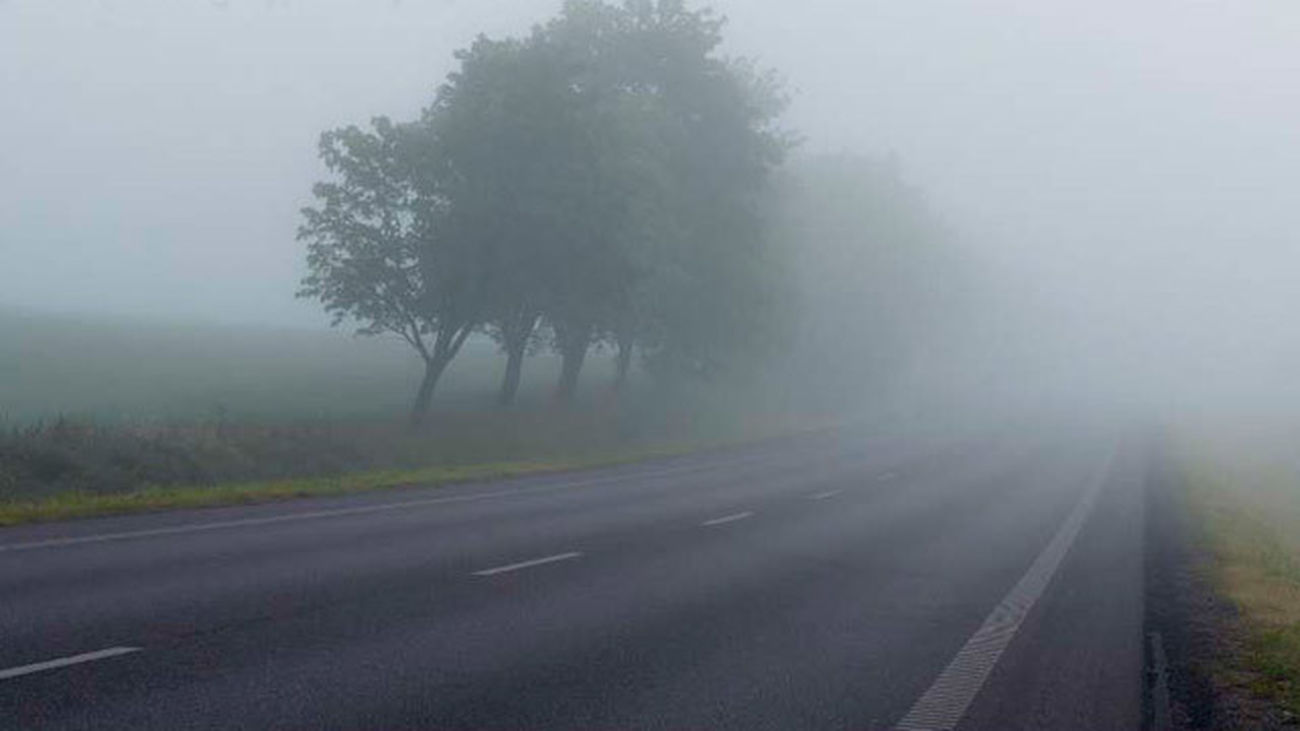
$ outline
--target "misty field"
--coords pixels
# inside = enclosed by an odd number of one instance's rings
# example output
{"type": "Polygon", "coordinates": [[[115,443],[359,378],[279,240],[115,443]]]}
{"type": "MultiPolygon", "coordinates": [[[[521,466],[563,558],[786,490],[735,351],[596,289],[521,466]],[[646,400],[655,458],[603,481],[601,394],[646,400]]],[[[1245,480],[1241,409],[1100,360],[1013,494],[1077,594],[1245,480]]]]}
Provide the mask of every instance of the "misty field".
{"type": "Polygon", "coordinates": [[[542,355],[529,359],[518,403],[501,409],[494,400],[503,362],[491,343],[471,343],[449,372],[429,424],[412,431],[404,421],[413,381],[419,380],[419,366],[404,348],[376,339],[359,340],[343,334],[210,326],[183,326],[68,318],[8,312],[0,318],[0,400],[6,413],[0,443],[0,520],[60,517],[156,507],[211,504],[385,487],[587,466],[751,438],[815,420],[794,418],[749,392],[739,394],[686,386],[668,393],[641,385],[613,398],[611,364],[596,354],[575,404],[561,407],[552,401],[558,359],[542,355]]]}
{"type": "MultiPolygon", "coordinates": [[[[202,421],[257,422],[308,419],[386,419],[405,411],[422,369],[404,344],[387,339],[359,338],[342,331],[319,331],[208,325],[188,325],[49,315],[0,309],[0,425],[23,426],[64,417],[101,424],[155,424],[202,421]]],[[[472,341],[447,374],[446,391],[438,395],[440,409],[475,409],[490,404],[505,364],[492,343],[472,341]]],[[[557,370],[556,359],[540,355],[531,359],[524,375],[523,399],[537,402],[552,384],[557,370]]],[[[588,386],[597,390],[612,374],[606,358],[593,357],[588,386]]]]}

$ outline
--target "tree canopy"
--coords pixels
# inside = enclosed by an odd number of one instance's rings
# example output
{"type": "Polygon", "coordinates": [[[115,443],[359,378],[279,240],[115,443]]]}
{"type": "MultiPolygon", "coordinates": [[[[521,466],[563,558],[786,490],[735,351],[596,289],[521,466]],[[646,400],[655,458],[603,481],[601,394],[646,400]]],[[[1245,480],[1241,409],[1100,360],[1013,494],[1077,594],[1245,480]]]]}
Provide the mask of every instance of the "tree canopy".
{"type": "Polygon", "coordinates": [[[307,243],[309,271],[300,295],[319,299],[338,324],[353,321],[361,334],[396,333],[423,358],[427,369],[411,413],[416,423],[425,417],[437,380],[472,332],[485,331],[498,341],[509,360],[500,399],[512,400],[527,350],[548,342],[563,359],[557,397],[572,398],[587,351],[603,342],[617,348],[620,382],[638,350],[648,366],[665,377],[685,373],[713,376],[755,357],[777,318],[774,295],[780,275],[766,249],[760,207],[764,182],[791,142],[776,124],[785,100],[774,76],[718,54],[724,22],[708,10],[691,10],[680,0],[629,0],[619,6],[598,0],[570,0],[558,16],[522,38],[495,40],[481,37],[456,57],[459,64],[418,119],[402,122],[376,118],[368,129],[349,127],[323,134],[319,151],[332,177],[314,188],[316,204],[304,210],[300,238],[307,243]]]}

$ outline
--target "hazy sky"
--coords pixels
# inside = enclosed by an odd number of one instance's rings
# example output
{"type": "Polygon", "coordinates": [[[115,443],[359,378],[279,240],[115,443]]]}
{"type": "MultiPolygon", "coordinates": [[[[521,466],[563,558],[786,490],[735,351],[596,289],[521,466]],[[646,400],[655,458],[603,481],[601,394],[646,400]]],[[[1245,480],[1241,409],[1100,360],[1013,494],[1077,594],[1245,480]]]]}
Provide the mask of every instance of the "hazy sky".
{"type": "MultiPolygon", "coordinates": [[[[1122,349],[1164,332],[1161,348],[1204,349],[1207,336],[1239,349],[1292,328],[1300,284],[1300,5],[1293,0],[1091,0],[1085,2],[1042,0],[720,0],[712,4],[731,17],[729,50],[758,57],[784,74],[796,96],[788,121],[808,138],[808,149],[899,154],[908,178],[924,187],[970,243],[1022,268],[1021,282],[1045,292],[1122,349]]],[[[320,172],[313,147],[320,130],[377,115],[412,116],[451,67],[451,53],[478,34],[521,32],[559,7],[551,0],[0,0],[0,302],[40,308],[311,325],[324,322],[314,306],[291,297],[302,268],[297,211],[320,172]]]]}

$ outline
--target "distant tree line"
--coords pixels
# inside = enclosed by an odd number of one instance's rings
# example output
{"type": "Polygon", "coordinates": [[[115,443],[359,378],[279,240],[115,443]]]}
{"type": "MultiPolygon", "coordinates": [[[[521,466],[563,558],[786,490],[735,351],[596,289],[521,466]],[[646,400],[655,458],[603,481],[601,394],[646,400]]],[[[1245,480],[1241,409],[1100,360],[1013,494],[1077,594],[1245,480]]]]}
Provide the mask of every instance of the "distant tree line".
{"type": "Polygon", "coordinates": [[[784,165],[769,181],[765,218],[768,238],[782,263],[792,326],[785,339],[783,354],[767,365],[779,382],[797,384],[798,400],[810,409],[855,404],[877,408],[899,398],[914,400],[918,391],[933,392],[975,365],[969,354],[996,351],[987,341],[971,341],[992,312],[989,287],[997,279],[981,273],[981,266],[934,211],[921,190],[905,181],[897,158],[876,159],[848,153],[800,157],[784,165]]]}
{"type": "Polygon", "coordinates": [[[776,124],[785,99],[773,75],[719,54],[723,21],[709,11],[688,9],[681,0],[629,0],[619,6],[598,0],[571,0],[557,17],[521,38],[479,39],[455,56],[459,64],[418,119],[402,122],[376,117],[368,128],[352,126],[323,133],[319,148],[330,178],[314,187],[315,204],[304,209],[299,238],[307,244],[309,269],[299,295],[319,300],[337,324],[356,323],[361,334],[396,334],[422,357],[426,369],[412,408],[413,423],[425,419],[438,380],[472,334],[485,333],[497,341],[507,360],[499,401],[514,400],[528,353],[551,347],[562,359],[556,398],[572,400],[588,353],[602,344],[617,354],[616,388],[622,388],[635,359],[656,375],[716,378],[774,348],[788,318],[781,259],[771,248],[763,209],[769,175],[782,161],[791,140],[776,124]]]}

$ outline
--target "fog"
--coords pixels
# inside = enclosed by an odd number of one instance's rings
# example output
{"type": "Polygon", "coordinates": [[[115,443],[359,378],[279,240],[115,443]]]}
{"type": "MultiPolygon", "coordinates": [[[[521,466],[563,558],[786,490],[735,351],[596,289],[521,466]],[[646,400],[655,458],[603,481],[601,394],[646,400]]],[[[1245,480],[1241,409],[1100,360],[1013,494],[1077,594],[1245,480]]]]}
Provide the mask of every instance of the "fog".
{"type": "MultiPolygon", "coordinates": [[[[988,316],[1017,318],[1016,352],[1035,351],[1043,373],[1072,370],[1071,389],[1085,382],[1124,400],[1188,402],[1207,395],[1262,404],[1294,404],[1300,343],[1293,323],[1300,258],[1300,8],[1289,0],[1043,2],[998,0],[831,1],[719,0],[711,4],[729,17],[728,50],[780,70],[794,96],[785,123],[805,138],[799,155],[846,151],[897,160],[906,182],[922,190],[957,239],[995,277],[1002,307],[988,316]]],[[[380,115],[414,117],[453,65],[452,53],[476,36],[519,33],[557,11],[557,0],[298,0],[66,0],[5,0],[0,12],[0,304],[38,310],[319,328],[328,324],[317,304],[293,299],[305,255],[294,234],[313,182],[323,175],[315,144],[320,131],[380,115]]],[[[1007,340],[988,340],[989,351],[1008,349],[1007,340]]]]}

